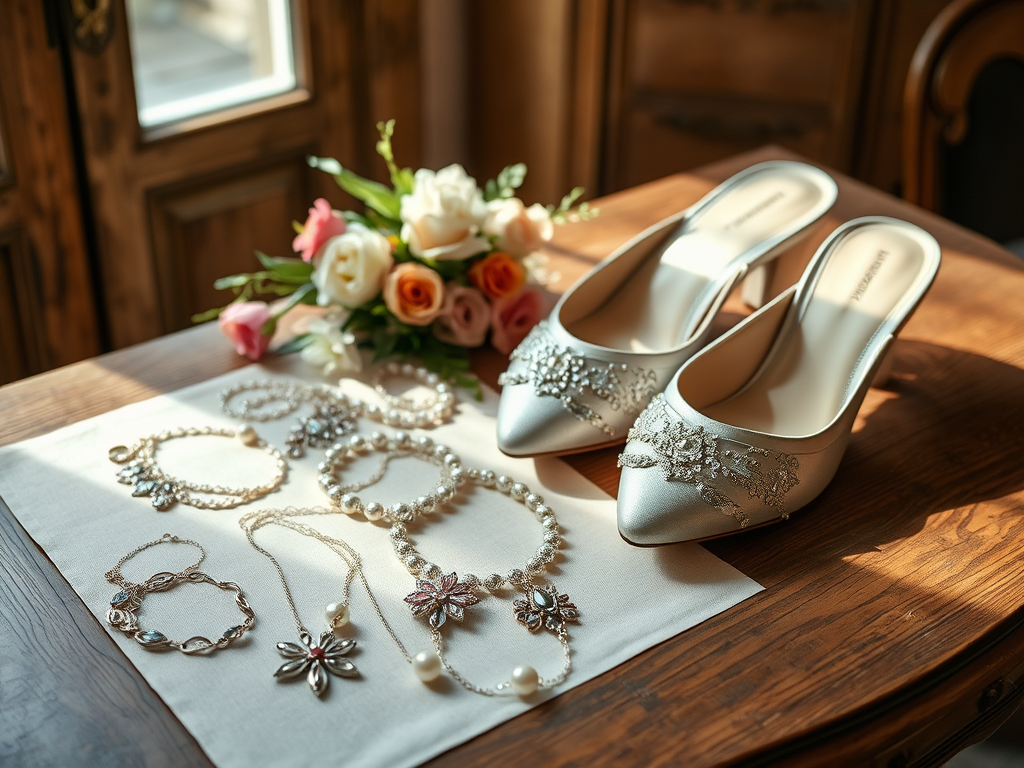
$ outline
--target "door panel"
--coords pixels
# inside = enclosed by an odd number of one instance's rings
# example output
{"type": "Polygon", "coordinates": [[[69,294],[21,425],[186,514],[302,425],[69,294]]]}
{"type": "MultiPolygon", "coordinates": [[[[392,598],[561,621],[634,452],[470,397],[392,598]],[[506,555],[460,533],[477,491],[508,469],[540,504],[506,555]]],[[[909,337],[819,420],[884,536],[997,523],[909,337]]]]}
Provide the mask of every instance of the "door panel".
{"type": "MultiPolygon", "coordinates": [[[[231,294],[216,294],[202,286],[218,276],[254,267],[253,247],[285,256],[290,250],[291,220],[303,220],[313,197],[323,195],[339,206],[345,199],[330,179],[307,168],[306,154],[331,155],[358,172],[381,178],[387,175],[382,163],[373,162],[373,124],[398,105],[400,94],[418,112],[416,70],[396,64],[415,56],[416,3],[405,0],[398,4],[405,17],[375,1],[295,0],[292,4],[300,85],[289,93],[149,130],[139,125],[124,0],[113,2],[113,33],[107,48],[97,56],[75,49],[72,59],[98,243],[99,259],[107,296],[106,312],[113,346],[120,347],[187,326],[192,313],[226,302],[231,294]],[[396,53],[375,34],[384,29],[414,48],[396,53]]],[[[413,151],[400,159],[411,166],[417,159],[413,151]]]]}
{"type": "Polygon", "coordinates": [[[81,213],[59,52],[47,44],[47,27],[42,4],[36,0],[5,0],[0,7],[0,230],[0,384],[99,353],[100,343],[81,213]]]}
{"type": "Polygon", "coordinates": [[[289,224],[297,211],[310,204],[309,176],[303,169],[306,151],[268,161],[260,160],[219,179],[191,179],[184,183],[154,192],[149,199],[156,271],[166,327],[186,327],[196,312],[224,303],[227,294],[213,290],[213,281],[227,274],[254,271],[258,266],[253,256],[254,249],[277,255],[289,254],[294,233],[289,224]]]}

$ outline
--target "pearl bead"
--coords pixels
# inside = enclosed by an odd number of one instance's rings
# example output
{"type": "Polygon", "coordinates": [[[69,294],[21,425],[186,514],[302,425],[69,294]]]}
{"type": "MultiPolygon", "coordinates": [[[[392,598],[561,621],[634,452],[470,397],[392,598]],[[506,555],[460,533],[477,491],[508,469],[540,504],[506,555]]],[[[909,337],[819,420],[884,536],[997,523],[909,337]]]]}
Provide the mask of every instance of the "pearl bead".
{"type": "Polygon", "coordinates": [[[384,516],[384,508],[379,502],[370,502],[364,506],[363,513],[366,518],[371,521],[378,521],[384,516]]]}
{"type": "Polygon", "coordinates": [[[356,514],[363,511],[363,504],[361,500],[357,495],[350,493],[346,493],[340,498],[339,503],[344,514],[356,514]]]}
{"type": "Polygon", "coordinates": [[[511,688],[520,696],[529,696],[537,691],[539,683],[539,676],[536,670],[532,666],[524,665],[515,668],[512,673],[511,680],[511,688]]]}
{"type": "Polygon", "coordinates": [[[373,431],[370,436],[370,441],[373,446],[378,449],[382,449],[386,447],[388,438],[387,435],[379,431],[373,431]]]}
{"type": "Polygon", "coordinates": [[[241,426],[236,433],[237,436],[242,443],[247,446],[255,446],[259,439],[255,431],[252,426],[246,424],[241,426]]]}
{"type": "Polygon", "coordinates": [[[523,483],[513,483],[510,488],[509,491],[512,498],[518,501],[523,501],[530,490],[523,483]]]}
{"type": "Polygon", "coordinates": [[[337,628],[348,624],[350,620],[350,612],[347,605],[340,603],[332,603],[326,606],[325,613],[328,624],[333,628],[337,628]]]}
{"type": "Polygon", "coordinates": [[[442,671],[442,666],[440,658],[433,652],[425,651],[416,654],[412,659],[412,667],[417,677],[424,682],[429,682],[438,678],[442,671]]]}

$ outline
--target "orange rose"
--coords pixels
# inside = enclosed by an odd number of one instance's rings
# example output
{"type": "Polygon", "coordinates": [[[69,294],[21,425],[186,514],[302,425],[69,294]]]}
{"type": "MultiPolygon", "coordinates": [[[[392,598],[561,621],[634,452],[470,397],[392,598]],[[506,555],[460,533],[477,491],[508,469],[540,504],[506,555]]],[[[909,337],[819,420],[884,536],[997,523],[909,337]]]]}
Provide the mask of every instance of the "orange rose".
{"type": "Polygon", "coordinates": [[[468,272],[468,276],[471,282],[489,298],[493,300],[516,294],[525,283],[525,269],[523,265],[504,252],[495,252],[472,265],[468,272]]]}
{"type": "Polygon", "coordinates": [[[443,281],[437,272],[413,261],[397,265],[385,278],[383,294],[386,306],[400,321],[410,325],[423,326],[428,325],[440,315],[444,306],[445,292],[443,281]]]}

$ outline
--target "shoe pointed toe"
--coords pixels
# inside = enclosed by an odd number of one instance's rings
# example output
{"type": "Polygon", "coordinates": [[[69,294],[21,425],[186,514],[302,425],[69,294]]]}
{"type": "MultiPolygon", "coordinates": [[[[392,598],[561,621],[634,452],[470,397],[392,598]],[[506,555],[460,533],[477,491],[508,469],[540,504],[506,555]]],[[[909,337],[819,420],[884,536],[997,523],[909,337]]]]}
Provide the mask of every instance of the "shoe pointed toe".
{"type": "Polygon", "coordinates": [[[609,442],[612,438],[588,423],[578,420],[566,410],[558,398],[537,396],[529,386],[511,386],[504,389],[500,398],[497,422],[497,442],[500,450],[509,456],[524,457],[553,453],[580,451],[609,442]]]}
{"type": "Polygon", "coordinates": [[[650,546],[711,538],[740,530],[739,521],[707,504],[694,486],[667,482],[661,474],[651,470],[624,467],[620,479],[617,507],[617,522],[620,535],[630,543],[642,546],[650,546]]]}

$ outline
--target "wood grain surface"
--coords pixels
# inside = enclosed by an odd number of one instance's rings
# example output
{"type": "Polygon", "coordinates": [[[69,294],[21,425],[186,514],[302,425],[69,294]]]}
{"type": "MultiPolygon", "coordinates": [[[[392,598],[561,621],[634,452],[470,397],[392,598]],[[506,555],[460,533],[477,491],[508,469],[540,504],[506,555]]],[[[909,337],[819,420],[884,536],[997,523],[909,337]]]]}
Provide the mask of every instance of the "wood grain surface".
{"type": "MultiPolygon", "coordinates": [[[[916,222],[933,233],[944,247],[944,263],[934,287],[897,342],[892,382],[868,394],[839,473],[823,494],[788,522],[707,544],[711,551],[766,587],[765,592],[435,759],[436,765],[487,765],[499,763],[670,765],[754,764],[935,765],[999,725],[1024,696],[1024,566],[1019,555],[1024,532],[1024,318],[1024,269],[998,246],[947,222],[838,175],[840,199],[822,229],[793,252],[778,273],[776,288],[785,287],[833,226],[858,215],[888,214],[916,222]]],[[[11,619],[0,623],[0,763],[13,765],[95,764],[206,765],[207,758],[119,651],[5,507],[0,510],[0,614],[11,619]]],[[[21,440],[121,405],[206,379],[243,363],[214,329],[205,326],[0,388],[0,444],[21,440]]],[[[604,198],[599,219],[559,229],[550,253],[563,287],[630,234],[695,200],[718,181],[752,162],[788,154],[771,148],[604,198]]],[[[618,483],[614,449],[568,458],[568,462],[613,495],[618,483]]],[[[495,354],[479,354],[474,362],[483,379],[493,383],[504,362],[495,354]]],[[[724,329],[745,311],[733,301],[718,322],[724,329]]]]}

